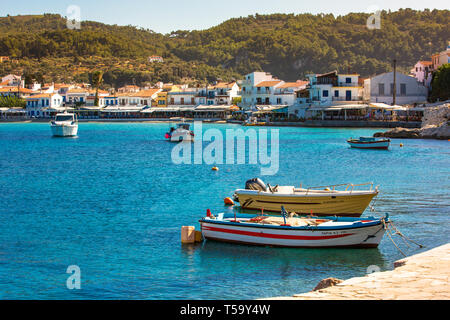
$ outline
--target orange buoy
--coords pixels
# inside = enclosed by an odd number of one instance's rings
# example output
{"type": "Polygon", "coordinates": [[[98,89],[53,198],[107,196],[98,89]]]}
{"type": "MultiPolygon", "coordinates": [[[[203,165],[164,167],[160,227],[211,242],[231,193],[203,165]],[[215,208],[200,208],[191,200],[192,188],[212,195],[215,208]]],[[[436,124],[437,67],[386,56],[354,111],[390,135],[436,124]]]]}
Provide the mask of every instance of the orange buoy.
{"type": "Polygon", "coordinates": [[[219,168],[217,167],[213,167],[212,170],[215,171],[219,171],[219,168]]]}
{"type": "Polygon", "coordinates": [[[224,199],[225,206],[226,205],[235,205],[234,201],[230,198],[228,197],[224,199]]]}

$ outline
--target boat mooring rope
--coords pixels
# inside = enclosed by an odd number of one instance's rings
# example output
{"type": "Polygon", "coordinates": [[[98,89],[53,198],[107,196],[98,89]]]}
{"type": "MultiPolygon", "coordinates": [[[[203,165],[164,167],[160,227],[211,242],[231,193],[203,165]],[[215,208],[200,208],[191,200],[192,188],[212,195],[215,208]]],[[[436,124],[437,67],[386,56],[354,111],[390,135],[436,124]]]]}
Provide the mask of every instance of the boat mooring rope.
{"type": "Polygon", "coordinates": [[[394,241],[392,235],[396,235],[400,236],[407,246],[410,247],[408,243],[406,242],[408,241],[415,244],[420,248],[424,248],[424,246],[408,238],[404,235],[398,229],[391,221],[387,224],[386,223],[384,219],[382,221],[384,226],[386,230],[386,232],[391,241],[400,253],[405,257],[407,256],[399,247],[394,241]]]}

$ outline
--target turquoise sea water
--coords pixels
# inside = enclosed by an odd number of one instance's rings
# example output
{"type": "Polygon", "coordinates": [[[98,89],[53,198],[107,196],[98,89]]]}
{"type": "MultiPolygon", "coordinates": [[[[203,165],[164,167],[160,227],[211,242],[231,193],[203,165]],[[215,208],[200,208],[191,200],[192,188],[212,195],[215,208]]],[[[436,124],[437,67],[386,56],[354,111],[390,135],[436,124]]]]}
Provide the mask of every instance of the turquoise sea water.
{"type": "MultiPolygon", "coordinates": [[[[163,140],[168,124],[80,124],[78,139],[52,138],[48,124],[0,124],[0,299],[249,299],[289,295],[310,291],[322,278],[333,277],[344,279],[365,275],[368,267],[374,265],[388,271],[402,257],[386,235],[378,249],[361,250],[349,249],[285,249],[243,246],[209,242],[193,246],[181,246],[180,241],[181,225],[199,226],[198,221],[209,207],[215,213],[224,212],[223,198],[231,196],[235,188],[243,188],[247,179],[260,176],[260,167],[256,165],[220,165],[220,171],[213,172],[210,165],[174,165],[170,159],[174,145],[163,140]],[[68,290],[66,268],[75,264],[81,268],[81,290],[68,290]]],[[[346,138],[370,135],[379,130],[370,129],[280,128],[280,170],[274,177],[261,177],[270,184],[315,186],[339,183],[360,183],[372,181],[381,187],[382,192],[376,203],[376,213],[366,212],[365,216],[390,214],[397,227],[410,238],[425,245],[425,249],[409,248],[397,237],[397,242],[404,252],[411,255],[449,242],[450,208],[450,142],[427,140],[394,140],[390,151],[349,149],[346,138]]],[[[214,128],[222,130],[242,127],[230,125],[203,125],[204,129],[214,128]]]]}

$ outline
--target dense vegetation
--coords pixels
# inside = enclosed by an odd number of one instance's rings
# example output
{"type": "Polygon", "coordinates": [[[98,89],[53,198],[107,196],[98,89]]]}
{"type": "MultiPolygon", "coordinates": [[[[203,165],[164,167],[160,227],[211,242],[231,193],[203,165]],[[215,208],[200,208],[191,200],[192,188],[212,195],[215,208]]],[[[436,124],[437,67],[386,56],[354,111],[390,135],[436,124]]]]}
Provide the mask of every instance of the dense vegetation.
{"type": "Polygon", "coordinates": [[[300,14],[284,14],[260,15],[231,19],[215,27],[200,31],[177,31],[164,35],[130,26],[107,25],[95,22],[82,22],[80,30],[71,30],[66,27],[66,20],[59,15],[49,14],[38,16],[20,16],[0,18],[0,55],[7,55],[17,59],[16,63],[0,64],[0,73],[20,71],[26,74],[43,75],[46,81],[90,81],[95,70],[103,71],[104,84],[118,86],[127,83],[141,84],[146,82],[169,81],[175,82],[196,79],[200,81],[238,78],[251,71],[265,70],[285,80],[296,80],[311,72],[326,72],[331,70],[359,72],[364,77],[390,70],[393,58],[398,60],[400,70],[407,73],[418,59],[430,59],[430,54],[445,49],[450,32],[450,10],[419,11],[403,9],[395,12],[381,12],[381,30],[369,30],[365,25],[370,14],[352,13],[344,16],[300,14]],[[151,55],[162,55],[165,63],[148,63],[147,57],[151,55]]]}
{"type": "Polygon", "coordinates": [[[433,102],[450,100],[450,64],[445,64],[439,68],[435,73],[433,77],[432,84],[432,91],[429,99],[433,102]]]}
{"type": "Polygon", "coordinates": [[[0,96],[0,108],[25,108],[26,105],[25,100],[21,99],[21,98],[6,96],[0,96]]]}

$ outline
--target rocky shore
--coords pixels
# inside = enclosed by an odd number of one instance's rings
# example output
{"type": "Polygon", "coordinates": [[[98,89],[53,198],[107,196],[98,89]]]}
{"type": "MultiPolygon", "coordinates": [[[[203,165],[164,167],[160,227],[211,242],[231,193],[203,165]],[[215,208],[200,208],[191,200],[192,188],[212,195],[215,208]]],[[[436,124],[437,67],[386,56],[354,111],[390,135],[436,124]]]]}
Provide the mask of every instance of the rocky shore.
{"type": "Polygon", "coordinates": [[[450,104],[448,103],[435,107],[429,107],[425,109],[422,125],[423,126],[419,129],[396,128],[386,132],[375,133],[374,137],[400,138],[407,139],[435,139],[446,140],[450,139],[450,128],[449,124],[450,118],[450,104]]]}
{"type": "Polygon", "coordinates": [[[307,293],[295,295],[291,297],[280,297],[268,299],[269,300],[436,300],[450,300],[450,288],[449,284],[450,274],[450,243],[445,245],[395,262],[394,265],[395,269],[391,271],[372,273],[364,277],[353,278],[345,281],[332,278],[326,279],[321,281],[314,291],[307,293]]]}

